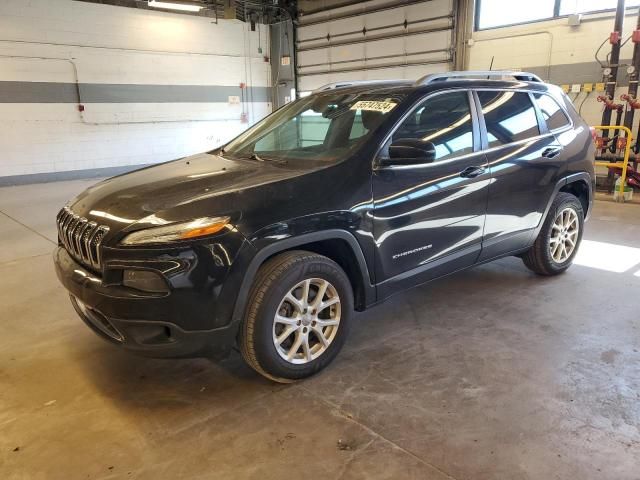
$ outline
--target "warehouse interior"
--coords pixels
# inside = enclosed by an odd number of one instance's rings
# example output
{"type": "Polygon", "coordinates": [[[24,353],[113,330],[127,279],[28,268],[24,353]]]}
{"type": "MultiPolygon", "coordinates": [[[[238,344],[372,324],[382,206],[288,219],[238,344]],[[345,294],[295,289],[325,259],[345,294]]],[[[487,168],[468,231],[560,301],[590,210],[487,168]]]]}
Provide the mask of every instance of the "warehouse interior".
{"type": "MultiPolygon", "coordinates": [[[[6,479],[270,479],[307,476],[331,479],[637,479],[640,471],[640,321],[634,300],[640,284],[640,115],[635,115],[640,61],[640,0],[368,0],[0,0],[0,326],[0,477],[6,479]],[[134,355],[102,340],[81,322],[55,272],[51,254],[60,244],[57,216],[66,203],[103,179],[220,148],[273,112],[328,85],[360,81],[414,80],[435,73],[469,70],[529,72],[562,89],[593,132],[596,198],[572,267],[560,276],[540,277],[525,269],[520,258],[507,257],[415,287],[353,317],[349,338],[337,359],[318,375],[288,385],[271,382],[251,369],[236,349],[223,357],[157,359],[134,355]]],[[[310,140],[317,133],[312,119],[306,128],[310,140]]]]}

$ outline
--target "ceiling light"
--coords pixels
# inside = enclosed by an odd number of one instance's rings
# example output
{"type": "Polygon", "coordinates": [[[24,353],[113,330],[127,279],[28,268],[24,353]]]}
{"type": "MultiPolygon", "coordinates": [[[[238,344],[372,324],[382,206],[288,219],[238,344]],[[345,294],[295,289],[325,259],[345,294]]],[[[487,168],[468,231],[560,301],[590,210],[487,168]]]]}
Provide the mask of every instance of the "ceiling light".
{"type": "Polygon", "coordinates": [[[185,11],[196,12],[200,11],[204,6],[193,3],[182,3],[168,2],[153,0],[148,0],[148,6],[151,7],[165,9],[185,11]]]}

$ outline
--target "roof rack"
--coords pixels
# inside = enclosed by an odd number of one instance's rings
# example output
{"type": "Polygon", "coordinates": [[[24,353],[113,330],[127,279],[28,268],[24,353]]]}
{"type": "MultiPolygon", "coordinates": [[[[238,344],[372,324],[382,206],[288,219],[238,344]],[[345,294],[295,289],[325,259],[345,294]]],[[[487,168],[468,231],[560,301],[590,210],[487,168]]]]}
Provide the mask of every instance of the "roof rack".
{"type": "Polygon", "coordinates": [[[499,78],[511,77],[514,79],[520,81],[527,81],[543,83],[543,80],[538,76],[532,73],[517,71],[453,71],[441,73],[430,74],[418,79],[415,83],[416,86],[423,85],[428,85],[435,82],[441,81],[445,81],[453,79],[483,77],[492,78],[490,77],[499,78]]]}
{"type": "Polygon", "coordinates": [[[358,85],[379,84],[391,84],[401,82],[407,82],[407,80],[400,79],[396,80],[372,80],[352,81],[348,81],[336,82],[324,85],[318,88],[313,90],[312,93],[315,93],[323,91],[331,90],[339,88],[344,88],[358,85]]]}

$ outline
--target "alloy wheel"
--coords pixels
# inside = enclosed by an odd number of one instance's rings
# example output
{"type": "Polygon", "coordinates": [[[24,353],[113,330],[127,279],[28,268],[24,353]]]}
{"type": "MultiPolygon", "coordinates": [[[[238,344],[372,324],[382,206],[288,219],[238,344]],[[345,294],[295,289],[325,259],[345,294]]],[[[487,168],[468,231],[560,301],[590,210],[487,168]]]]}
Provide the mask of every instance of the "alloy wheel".
{"type": "Polygon", "coordinates": [[[569,259],[577,246],[579,229],[580,227],[577,213],[574,209],[569,207],[562,210],[556,217],[552,226],[551,236],[549,242],[549,251],[554,262],[561,264],[569,259]]]}
{"type": "Polygon", "coordinates": [[[281,301],[274,317],[273,328],[273,342],[280,357],[293,364],[306,364],[317,358],[327,350],[335,338],[340,324],[341,312],[341,301],[336,289],[329,281],[319,278],[310,278],[302,281],[289,290],[281,301]]]}

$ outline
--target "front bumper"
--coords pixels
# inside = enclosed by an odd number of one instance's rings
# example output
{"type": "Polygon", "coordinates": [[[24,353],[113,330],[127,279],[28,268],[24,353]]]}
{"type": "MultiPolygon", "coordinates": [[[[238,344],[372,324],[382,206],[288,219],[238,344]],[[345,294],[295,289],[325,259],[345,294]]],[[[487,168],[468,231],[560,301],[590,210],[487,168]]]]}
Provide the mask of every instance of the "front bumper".
{"type": "MultiPolygon", "coordinates": [[[[57,275],[60,281],[69,292],[73,305],[80,317],[93,331],[106,340],[123,348],[142,355],[154,357],[195,357],[226,353],[234,346],[238,325],[230,322],[226,325],[208,329],[193,329],[188,327],[204,324],[208,317],[215,318],[214,312],[206,312],[209,302],[199,305],[192,302],[199,297],[191,288],[174,290],[164,295],[146,295],[118,285],[104,285],[102,279],[75,261],[64,248],[58,247],[54,253],[54,262],[57,275]],[[204,320],[194,323],[194,315],[201,316],[204,320]]],[[[194,272],[186,272],[187,277],[194,272]]]]}

